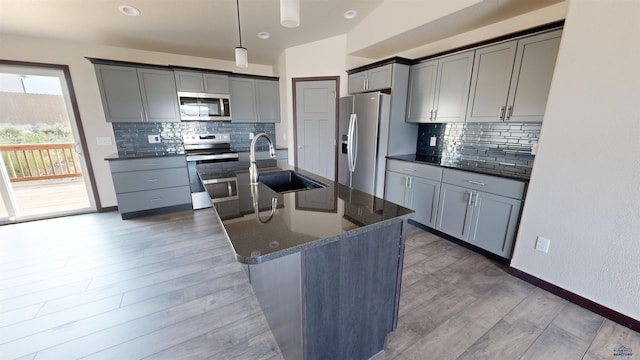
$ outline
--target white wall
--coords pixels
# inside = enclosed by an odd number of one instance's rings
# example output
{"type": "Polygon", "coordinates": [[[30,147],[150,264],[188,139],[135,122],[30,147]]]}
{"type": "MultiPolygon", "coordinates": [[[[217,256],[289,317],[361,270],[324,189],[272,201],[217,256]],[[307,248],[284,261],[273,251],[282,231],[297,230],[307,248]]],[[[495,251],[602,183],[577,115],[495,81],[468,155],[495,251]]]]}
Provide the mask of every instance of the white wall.
{"type": "Polygon", "coordinates": [[[277,144],[289,147],[288,153],[289,163],[293,164],[294,160],[293,112],[293,96],[292,79],[304,77],[340,76],[340,96],[347,94],[347,77],[345,64],[346,52],[346,35],[338,36],[286,49],[279,59],[275,70],[280,78],[281,94],[281,112],[282,122],[276,125],[277,144]],[[283,92],[283,83],[285,88],[283,92]]]}
{"type": "Polygon", "coordinates": [[[633,318],[640,319],[640,48],[640,2],[625,0],[606,1],[598,0],[572,0],[569,4],[565,26],[541,135],[539,150],[534,166],[516,245],[512,266],[633,318]],[[552,239],[548,255],[533,249],[537,235],[552,239]]]}
{"type": "MultiPolygon", "coordinates": [[[[234,62],[219,60],[145,51],[123,48],[22,37],[12,36],[1,34],[0,39],[0,59],[53,64],[69,66],[81,118],[97,184],[97,190],[103,207],[116,206],[116,200],[108,165],[103,159],[110,154],[117,152],[113,138],[113,132],[110,124],[106,122],[102,108],[96,77],[93,66],[85,57],[90,57],[164,65],[177,65],[220,70],[238,72],[234,62]],[[113,146],[97,146],[96,137],[112,137],[113,146]]],[[[270,76],[274,74],[271,66],[251,64],[244,72],[270,76]]]]}

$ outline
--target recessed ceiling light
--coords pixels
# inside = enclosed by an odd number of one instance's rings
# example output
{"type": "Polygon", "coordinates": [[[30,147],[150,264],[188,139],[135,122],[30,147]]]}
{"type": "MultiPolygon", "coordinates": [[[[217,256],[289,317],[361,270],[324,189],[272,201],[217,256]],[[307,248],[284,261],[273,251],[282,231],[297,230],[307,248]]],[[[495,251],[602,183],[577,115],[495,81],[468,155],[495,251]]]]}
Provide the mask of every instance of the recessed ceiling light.
{"type": "Polygon", "coordinates": [[[270,38],[271,34],[268,32],[263,32],[265,31],[261,32],[260,32],[257,34],[258,38],[265,40],[270,38]]]}
{"type": "Polygon", "coordinates": [[[136,8],[132,6],[126,5],[121,5],[118,7],[119,11],[128,16],[132,16],[133,17],[138,16],[140,15],[140,11],[136,8]]]}
{"type": "Polygon", "coordinates": [[[343,15],[344,18],[348,20],[355,18],[357,15],[357,11],[355,10],[347,10],[343,15]]]}

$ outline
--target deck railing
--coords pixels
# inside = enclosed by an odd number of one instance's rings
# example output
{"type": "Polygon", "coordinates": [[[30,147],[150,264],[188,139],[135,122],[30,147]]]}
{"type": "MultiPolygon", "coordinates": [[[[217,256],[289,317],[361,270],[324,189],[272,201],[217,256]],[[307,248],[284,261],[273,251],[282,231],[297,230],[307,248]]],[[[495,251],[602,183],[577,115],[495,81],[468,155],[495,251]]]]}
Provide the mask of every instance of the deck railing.
{"type": "Polygon", "coordinates": [[[0,145],[0,153],[4,161],[10,181],[14,182],[74,177],[78,177],[82,176],[81,171],[76,156],[74,148],[74,144],[70,143],[64,144],[33,144],[11,145],[0,145]]]}

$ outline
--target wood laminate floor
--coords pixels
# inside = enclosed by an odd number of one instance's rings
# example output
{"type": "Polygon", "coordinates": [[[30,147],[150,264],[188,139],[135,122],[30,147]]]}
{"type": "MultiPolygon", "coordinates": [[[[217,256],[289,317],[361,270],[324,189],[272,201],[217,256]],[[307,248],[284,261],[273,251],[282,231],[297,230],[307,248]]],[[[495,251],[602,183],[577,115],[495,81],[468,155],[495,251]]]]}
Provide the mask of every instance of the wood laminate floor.
{"type": "MultiPolygon", "coordinates": [[[[201,210],[122,221],[116,212],[81,215],[0,227],[0,359],[283,359],[240,264],[236,261],[213,209],[201,210]]],[[[387,338],[388,349],[374,359],[613,359],[613,351],[621,345],[632,348],[632,359],[640,356],[640,334],[609,321],[507,274],[504,268],[483,257],[415,227],[409,226],[398,329],[387,338]]]]}

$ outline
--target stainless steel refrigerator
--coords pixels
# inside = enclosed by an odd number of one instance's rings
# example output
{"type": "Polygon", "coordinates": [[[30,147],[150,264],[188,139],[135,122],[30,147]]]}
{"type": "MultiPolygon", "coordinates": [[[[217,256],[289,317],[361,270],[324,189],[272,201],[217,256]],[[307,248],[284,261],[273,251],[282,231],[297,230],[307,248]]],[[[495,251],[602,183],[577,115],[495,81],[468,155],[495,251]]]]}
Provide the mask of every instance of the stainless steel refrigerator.
{"type": "Polygon", "coordinates": [[[388,128],[390,112],[390,96],[379,92],[372,92],[340,98],[340,110],[339,127],[340,145],[338,161],[338,181],[342,184],[373,195],[382,198],[384,193],[385,168],[388,142],[388,128]]]}

